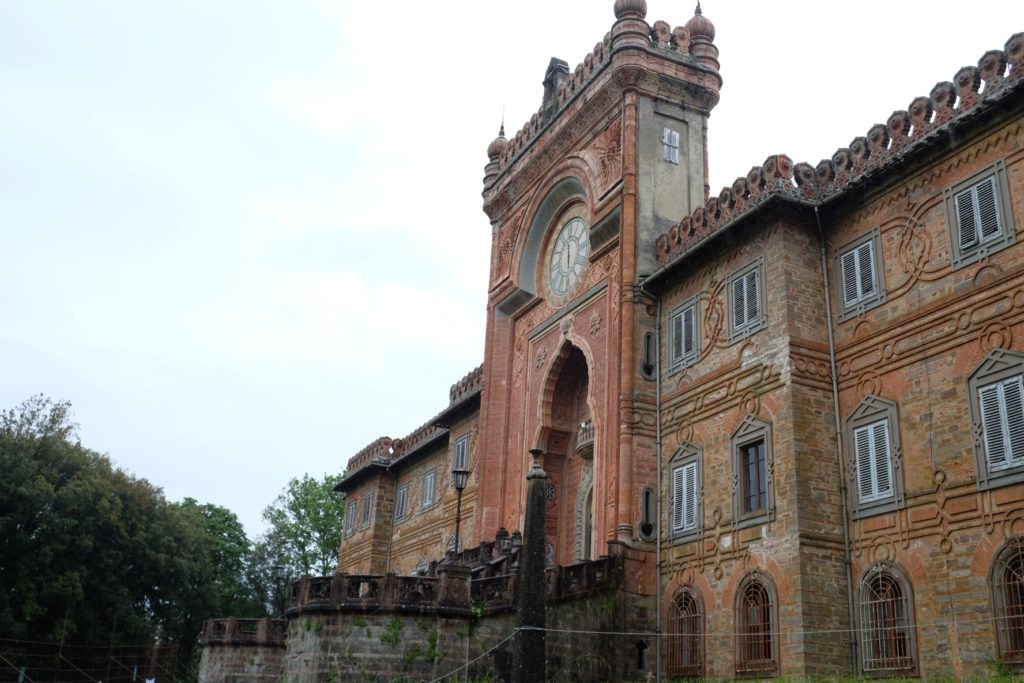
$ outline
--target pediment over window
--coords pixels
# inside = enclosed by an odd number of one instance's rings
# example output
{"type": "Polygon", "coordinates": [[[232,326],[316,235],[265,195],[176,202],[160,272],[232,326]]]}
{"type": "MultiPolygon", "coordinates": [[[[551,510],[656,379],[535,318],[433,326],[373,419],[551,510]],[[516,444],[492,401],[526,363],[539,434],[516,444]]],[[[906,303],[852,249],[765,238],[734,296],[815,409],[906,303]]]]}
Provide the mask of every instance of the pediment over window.
{"type": "Polygon", "coordinates": [[[1021,373],[1024,368],[1024,354],[1005,349],[997,348],[988,354],[985,359],[970,377],[970,380],[982,382],[989,379],[998,379],[1001,375],[1021,373]]]}
{"type": "Polygon", "coordinates": [[[756,418],[752,413],[746,416],[732,436],[733,439],[743,439],[748,436],[755,436],[760,434],[766,429],[770,428],[769,424],[756,418]]]}
{"type": "Polygon", "coordinates": [[[847,420],[854,421],[870,418],[887,411],[896,407],[895,403],[874,395],[867,395],[847,420]]]}

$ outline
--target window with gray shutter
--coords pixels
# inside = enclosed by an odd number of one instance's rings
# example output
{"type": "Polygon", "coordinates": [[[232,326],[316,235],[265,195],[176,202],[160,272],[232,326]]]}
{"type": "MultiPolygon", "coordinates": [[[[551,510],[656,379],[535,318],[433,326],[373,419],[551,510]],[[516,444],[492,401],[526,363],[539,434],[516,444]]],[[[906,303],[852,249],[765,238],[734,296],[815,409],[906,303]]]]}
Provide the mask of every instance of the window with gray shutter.
{"type": "Polygon", "coordinates": [[[359,528],[364,529],[369,527],[372,516],[372,511],[373,493],[369,492],[362,496],[362,504],[359,528]]]}
{"type": "Polygon", "coordinates": [[[868,503],[893,496],[892,472],[888,418],[854,429],[854,442],[857,472],[858,492],[861,503],[868,503]]]}
{"type": "Polygon", "coordinates": [[[730,342],[743,338],[763,328],[767,322],[763,309],[763,300],[764,294],[762,285],[764,272],[763,257],[737,272],[730,278],[730,317],[731,323],[730,342]]]}
{"type": "Polygon", "coordinates": [[[1004,162],[1000,160],[990,167],[968,178],[944,192],[951,250],[951,262],[954,269],[968,265],[1013,243],[1015,239],[1015,234],[1009,196],[1009,186],[1004,162]]]}
{"type": "Polygon", "coordinates": [[[997,237],[1001,234],[1001,226],[998,203],[996,199],[996,185],[994,177],[989,177],[974,185],[955,194],[954,198],[958,227],[959,244],[962,251],[997,237]]]}
{"type": "Polygon", "coordinates": [[[968,388],[972,423],[971,428],[976,463],[978,487],[983,490],[1013,484],[1024,483],[1024,354],[1006,349],[998,348],[990,352],[968,379],[968,388]]]}
{"type": "Polygon", "coordinates": [[[698,298],[694,297],[672,311],[669,316],[669,354],[670,360],[669,371],[673,372],[693,364],[698,358],[699,331],[698,324],[698,298]]]}
{"type": "Polygon", "coordinates": [[[405,517],[407,508],[408,492],[408,483],[399,487],[396,493],[395,504],[395,512],[394,516],[396,521],[401,520],[405,517]]]}
{"type": "Polygon", "coordinates": [[[431,470],[425,474],[422,480],[421,508],[427,508],[433,505],[435,501],[436,470],[431,470]]]}
{"type": "Polygon", "coordinates": [[[698,447],[688,444],[683,444],[672,459],[669,468],[670,475],[668,483],[669,502],[668,506],[669,526],[673,540],[685,542],[696,539],[702,531],[701,502],[701,480],[702,452],[698,447]]]}
{"type": "Polygon", "coordinates": [[[677,532],[693,530],[696,526],[697,462],[690,462],[684,465],[674,468],[673,473],[673,530],[677,532]]]}
{"type": "Polygon", "coordinates": [[[846,420],[846,433],[850,509],[854,519],[902,508],[904,502],[902,468],[902,453],[899,435],[897,407],[895,403],[869,394],[846,420]]]}
{"type": "Polygon", "coordinates": [[[469,440],[469,435],[464,435],[456,441],[455,446],[453,462],[453,470],[456,469],[468,470],[469,464],[468,452],[469,440]]]}
{"type": "Polygon", "coordinates": [[[350,535],[355,531],[355,520],[357,512],[357,505],[355,502],[350,502],[347,507],[345,519],[345,534],[350,535]]]}
{"type": "Polygon", "coordinates": [[[978,403],[980,408],[985,450],[989,473],[1024,464],[1024,385],[1021,377],[1017,376],[1000,382],[981,387],[978,391],[978,403]]]}
{"type": "Polygon", "coordinates": [[[875,294],[875,279],[873,249],[873,243],[868,241],[843,254],[841,261],[842,267],[841,275],[843,288],[844,303],[848,306],[855,304],[875,294]]]}
{"type": "Polygon", "coordinates": [[[882,275],[881,240],[880,228],[875,227],[839,249],[836,259],[837,285],[837,316],[840,321],[858,315],[886,300],[886,292],[882,275]]]}

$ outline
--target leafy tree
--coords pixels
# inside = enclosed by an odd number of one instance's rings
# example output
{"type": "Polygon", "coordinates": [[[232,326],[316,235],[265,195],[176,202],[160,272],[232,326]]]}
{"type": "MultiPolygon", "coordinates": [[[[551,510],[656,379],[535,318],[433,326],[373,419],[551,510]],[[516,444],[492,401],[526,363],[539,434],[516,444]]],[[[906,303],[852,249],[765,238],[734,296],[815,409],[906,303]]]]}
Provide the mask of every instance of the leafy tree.
{"type": "Polygon", "coordinates": [[[76,439],[70,404],[36,396],[17,407],[0,413],[0,574],[0,637],[37,641],[89,644],[172,644],[178,649],[178,671],[186,671],[195,663],[199,632],[204,619],[219,616],[263,616],[266,595],[253,594],[246,580],[251,551],[237,516],[223,508],[190,500],[177,504],[167,502],[161,490],[114,467],[107,457],[86,448],[76,439]]]}
{"type": "Polygon", "coordinates": [[[332,491],[344,476],[325,474],[321,480],[306,475],[291,479],[285,489],[263,513],[263,519],[271,526],[264,539],[267,556],[286,569],[290,576],[317,574],[326,575],[335,572],[344,518],[344,495],[332,491]]]}

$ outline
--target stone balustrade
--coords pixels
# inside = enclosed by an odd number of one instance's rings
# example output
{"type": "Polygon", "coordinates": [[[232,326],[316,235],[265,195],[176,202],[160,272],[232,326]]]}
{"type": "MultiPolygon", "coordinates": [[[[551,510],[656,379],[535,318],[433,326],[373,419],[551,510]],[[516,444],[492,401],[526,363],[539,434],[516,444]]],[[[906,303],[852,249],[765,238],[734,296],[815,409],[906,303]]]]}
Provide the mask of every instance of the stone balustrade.
{"type": "Polygon", "coordinates": [[[232,618],[207,620],[204,624],[201,635],[201,641],[203,645],[215,644],[278,647],[285,647],[286,620],[266,617],[261,619],[240,619],[232,618]]]}
{"type": "MultiPolygon", "coordinates": [[[[322,577],[305,577],[290,584],[287,594],[286,613],[290,617],[305,613],[336,611],[388,611],[398,613],[424,613],[433,612],[470,615],[472,606],[482,607],[488,612],[512,609],[516,603],[518,565],[511,556],[502,556],[498,561],[473,567],[461,562],[449,562],[438,566],[436,576],[362,575],[339,574],[322,577]],[[496,574],[495,569],[502,569],[506,573],[496,574]]],[[[547,570],[547,596],[549,601],[554,602],[592,595],[612,587],[617,580],[615,558],[605,556],[596,560],[586,561],[566,566],[552,567],[547,570]]],[[[477,548],[469,556],[485,557],[488,551],[477,548]]]]}

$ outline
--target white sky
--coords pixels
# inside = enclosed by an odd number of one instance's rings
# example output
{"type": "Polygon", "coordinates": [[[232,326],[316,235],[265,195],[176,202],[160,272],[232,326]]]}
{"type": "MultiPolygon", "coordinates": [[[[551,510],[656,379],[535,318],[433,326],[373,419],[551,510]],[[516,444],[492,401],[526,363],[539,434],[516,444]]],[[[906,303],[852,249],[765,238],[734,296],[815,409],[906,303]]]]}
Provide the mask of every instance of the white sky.
{"type": "MultiPolygon", "coordinates": [[[[510,136],[538,109],[548,60],[555,55],[576,66],[613,24],[612,0],[414,2],[198,0],[0,0],[0,410],[38,393],[73,401],[83,443],[164,489],[172,501],[188,496],[234,509],[252,534],[263,529],[260,513],[292,476],[339,472],[353,453],[380,435],[403,436],[446,406],[449,386],[482,361],[490,231],[480,198],[485,152],[505,111],[510,136]]],[[[709,127],[712,193],[776,152],[814,164],[922,94],[1024,28],[1024,3],[1001,0],[848,2],[705,0],[704,14],[715,23],[725,86],[709,127]]],[[[692,14],[692,3],[649,0],[648,20],[683,25],[692,14]]]]}

